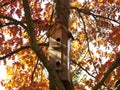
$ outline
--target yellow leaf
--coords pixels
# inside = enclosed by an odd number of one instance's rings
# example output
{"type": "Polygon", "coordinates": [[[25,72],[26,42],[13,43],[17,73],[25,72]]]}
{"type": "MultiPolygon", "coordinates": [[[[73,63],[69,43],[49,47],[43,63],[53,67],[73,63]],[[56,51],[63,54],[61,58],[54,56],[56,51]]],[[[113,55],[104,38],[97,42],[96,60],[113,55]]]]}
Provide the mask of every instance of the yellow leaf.
{"type": "Polygon", "coordinates": [[[76,28],[77,27],[77,23],[75,22],[73,22],[73,28],[76,28]]]}

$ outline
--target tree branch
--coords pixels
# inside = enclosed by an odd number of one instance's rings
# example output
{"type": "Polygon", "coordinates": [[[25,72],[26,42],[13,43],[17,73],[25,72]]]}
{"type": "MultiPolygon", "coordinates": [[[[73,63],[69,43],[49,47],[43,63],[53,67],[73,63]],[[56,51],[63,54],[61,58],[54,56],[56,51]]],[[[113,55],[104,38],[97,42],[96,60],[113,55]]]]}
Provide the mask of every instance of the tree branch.
{"type": "Polygon", "coordinates": [[[8,22],[10,23],[0,24],[0,28],[5,26],[14,25],[18,25],[18,23],[12,22],[8,22]]]}
{"type": "Polygon", "coordinates": [[[91,74],[79,64],[73,60],[71,59],[72,62],[76,65],[77,65],[89,75],[94,78],[96,77],[91,74]]]}
{"type": "Polygon", "coordinates": [[[15,19],[14,18],[1,15],[0,14],[0,18],[6,19],[12,21],[11,24],[12,22],[16,25],[18,25],[18,24],[24,28],[25,30],[26,28],[26,27],[22,22],[15,19]]]}
{"type": "Polygon", "coordinates": [[[9,53],[10,54],[6,54],[5,56],[0,57],[0,61],[1,60],[7,59],[6,58],[11,56],[16,53],[17,53],[22,50],[25,49],[27,49],[31,47],[29,46],[26,46],[22,47],[14,51],[9,53]]]}
{"type": "MultiPolygon", "coordinates": [[[[8,18],[9,17],[5,18],[7,16],[4,16],[4,19],[12,20],[9,22],[4,24],[0,24],[0,28],[5,26],[14,25],[21,25],[25,30],[26,28],[27,27],[23,24],[26,24],[26,21],[22,22],[23,21],[14,21],[13,23],[12,19],[14,18],[8,19],[8,18]]],[[[37,24],[43,23],[43,21],[41,20],[33,20],[34,23],[37,24]]],[[[51,27],[47,24],[45,24],[45,27],[51,27]]],[[[14,19],[14,20],[15,20],[16,19],[14,19]]]]}
{"type": "MultiPolygon", "coordinates": [[[[79,12],[79,16],[81,17],[83,23],[85,35],[86,35],[86,39],[88,48],[88,50],[91,60],[93,60],[90,50],[89,45],[89,40],[87,32],[85,23],[83,18],[81,14],[79,12]]],[[[97,71],[94,63],[93,61],[94,70],[95,69],[97,75],[97,71]]]]}
{"type": "Polygon", "coordinates": [[[35,65],[34,69],[32,73],[31,81],[33,82],[34,78],[34,74],[37,68],[38,63],[39,59],[37,59],[37,61],[35,65]]]}
{"type": "MultiPolygon", "coordinates": [[[[25,49],[27,49],[31,47],[29,46],[25,46],[21,47],[18,49],[9,53],[10,54],[6,54],[5,56],[0,57],[0,60],[3,60],[11,56],[16,53],[17,53],[22,50],[25,49]]],[[[37,44],[40,46],[48,46],[48,43],[40,43],[42,44],[37,44]]]]}
{"type": "Polygon", "coordinates": [[[9,1],[0,5],[0,7],[2,7],[10,4],[16,1],[17,0],[13,0],[9,1]]]}
{"type": "Polygon", "coordinates": [[[50,75],[51,75],[55,85],[58,90],[65,90],[65,89],[57,74],[53,68],[51,67],[49,62],[47,58],[42,51],[40,47],[39,49],[39,47],[36,40],[35,33],[35,32],[32,19],[30,9],[28,0],[22,0],[24,9],[25,15],[27,26],[27,32],[30,38],[29,37],[31,47],[41,61],[48,71],[50,75]]]}
{"type": "Polygon", "coordinates": [[[116,20],[112,19],[108,17],[103,16],[94,14],[89,11],[87,11],[84,9],[80,9],[76,7],[72,7],[69,9],[74,9],[75,10],[79,13],[83,13],[87,15],[92,15],[92,16],[101,18],[109,20],[117,23],[120,24],[120,22],[116,20]]]}
{"type": "Polygon", "coordinates": [[[120,66],[120,55],[119,58],[118,56],[112,65],[104,74],[100,81],[93,87],[93,90],[98,90],[101,86],[102,85],[103,85],[106,79],[113,70],[119,66],[120,66]]]}

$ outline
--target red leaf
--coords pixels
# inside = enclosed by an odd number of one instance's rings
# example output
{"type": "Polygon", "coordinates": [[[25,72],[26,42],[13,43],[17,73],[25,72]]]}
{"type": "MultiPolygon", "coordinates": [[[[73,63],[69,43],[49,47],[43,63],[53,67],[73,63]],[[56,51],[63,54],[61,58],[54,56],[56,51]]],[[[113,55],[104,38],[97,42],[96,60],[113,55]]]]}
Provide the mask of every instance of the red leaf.
{"type": "Polygon", "coordinates": [[[105,64],[106,67],[109,68],[112,66],[113,62],[112,63],[109,59],[105,64]]]}
{"type": "Polygon", "coordinates": [[[102,78],[103,74],[103,72],[100,72],[96,77],[96,81],[98,81],[102,78]]]}
{"type": "Polygon", "coordinates": [[[114,0],[109,0],[107,1],[111,4],[114,3],[114,0]]]}
{"type": "Polygon", "coordinates": [[[108,0],[103,0],[103,3],[106,3],[107,1],[108,0]]]}
{"type": "Polygon", "coordinates": [[[120,56],[120,51],[116,53],[116,57],[120,56]]]}
{"type": "Polygon", "coordinates": [[[12,60],[15,60],[15,56],[13,55],[11,56],[12,60]]]}
{"type": "Polygon", "coordinates": [[[6,60],[4,60],[4,65],[6,65],[6,60]]]}
{"type": "Polygon", "coordinates": [[[120,16],[119,14],[118,20],[120,20],[120,16]]]}
{"type": "Polygon", "coordinates": [[[21,16],[21,12],[18,8],[16,11],[16,13],[18,16],[19,18],[21,16]]]}
{"type": "Polygon", "coordinates": [[[15,8],[13,8],[10,13],[13,14],[15,10],[15,8]]]}
{"type": "Polygon", "coordinates": [[[3,34],[0,33],[0,46],[4,40],[4,38],[3,34]]]}
{"type": "Polygon", "coordinates": [[[114,35],[117,35],[120,31],[120,26],[118,27],[111,33],[109,35],[108,39],[110,39],[114,37],[114,35]]]}

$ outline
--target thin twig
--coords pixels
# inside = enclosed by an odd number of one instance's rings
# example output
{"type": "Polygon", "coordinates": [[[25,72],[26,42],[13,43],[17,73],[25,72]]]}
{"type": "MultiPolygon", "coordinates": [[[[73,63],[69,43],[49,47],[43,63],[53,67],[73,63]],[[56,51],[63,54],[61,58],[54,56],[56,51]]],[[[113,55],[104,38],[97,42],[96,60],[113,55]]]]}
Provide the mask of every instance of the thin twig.
{"type": "Polygon", "coordinates": [[[18,25],[18,23],[12,22],[8,22],[10,23],[0,24],[0,28],[5,26],[14,25],[18,25]]]}
{"type": "Polygon", "coordinates": [[[43,80],[43,71],[44,67],[42,65],[41,76],[41,84],[43,80]]]}
{"type": "Polygon", "coordinates": [[[32,73],[31,81],[34,81],[34,74],[37,68],[37,67],[39,60],[38,58],[36,64],[32,73]]]}
{"type": "Polygon", "coordinates": [[[85,0],[85,1],[81,8],[83,8],[87,5],[87,1],[85,0]]]}
{"type": "MultiPolygon", "coordinates": [[[[91,60],[93,60],[90,50],[89,45],[89,40],[87,32],[85,23],[83,18],[81,14],[79,13],[80,18],[81,17],[83,23],[84,29],[85,35],[86,33],[86,38],[88,49],[88,50],[91,60]]],[[[93,65],[96,72],[96,74],[98,74],[94,63],[93,61],[93,65]]]]}
{"type": "Polygon", "coordinates": [[[92,16],[101,18],[109,20],[117,23],[120,24],[120,22],[114,19],[111,19],[111,18],[100,15],[98,15],[94,14],[89,11],[87,11],[84,9],[80,9],[76,7],[72,7],[69,9],[75,9],[78,13],[82,13],[88,15],[92,15],[92,16]]]}
{"type": "Polygon", "coordinates": [[[76,65],[77,65],[89,75],[94,78],[96,77],[91,74],[79,64],[73,60],[71,59],[72,62],[76,65]]]}
{"type": "Polygon", "coordinates": [[[50,18],[50,26],[51,28],[53,17],[54,13],[54,9],[52,9],[52,12],[50,18]]]}
{"type": "Polygon", "coordinates": [[[101,86],[102,84],[103,86],[106,79],[112,71],[116,68],[120,66],[120,55],[119,58],[118,56],[112,65],[104,74],[102,78],[93,88],[93,90],[98,90],[101,86]]]}
{"type": "MultiPolygon", "coordinates": [[[[80,65],[80,62],[78,62],[78,63],[76,62],[78,64],[76,68],[74,71],[76,71],[77,70],[77,67],[80,67],[80,66],[78,66],[78,65],[80,65]]],[[[87,52],[86,53],[84,56],[81,60],[83,60],[86,56],[87,52]]],[[[83,49],[82,52],[79,57],[82,57],[83,49]]],[[[78,60],[78,58],[75,59],[78,60]]],[[[72,59],[73,60],[73,59],[72,59]]],[[[74,61],[75,62],[75,61],[74,61]]],[[[75,64],[75,63],[74,64],[75,64]]]]}
{"type": "Polygon", "coordinates": [[[17,0],[12,0],[10,1],[9,1],[0,5],[0,8],[8,5],[16,1],[17,0]]]}
{"type": "Polygon", "coordinates": [[[0,57],[0,60],[3,60],[13,55],[13,54],[17,53],[22,50],[25,49],[31,48],[29,47],[31,46],[25,46],[21,47],[18,49],[9,53],[4,56],[0,57]]]}
{"type": "Polygon", "coordinates": [[[116,20],[112,19],[108,17],[105,17],[100,15],[96,15],[92,13],[87,13],[93,16],[98,17],[105,19],[108,19],[109,20],[117,23],[120,24],[120,22],[116,20]]]}
{"type": "Polygon", "coordinates": [[[12,21],[17,24],[21,25],[25,30],[26,28],[26,27],[23,23],[23,22],[17,20],[11,17],[0,15],[0,18],[6,19],[12,21]]]}

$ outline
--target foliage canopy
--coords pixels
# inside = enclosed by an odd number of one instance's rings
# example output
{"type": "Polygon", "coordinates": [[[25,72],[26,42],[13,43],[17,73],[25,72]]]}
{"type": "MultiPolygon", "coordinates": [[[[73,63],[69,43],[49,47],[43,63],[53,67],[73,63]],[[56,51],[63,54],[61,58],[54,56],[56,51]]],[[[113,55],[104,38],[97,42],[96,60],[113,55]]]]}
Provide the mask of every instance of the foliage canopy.
{"type": "MultiPolygon", "coordinates": [[[[72,34],[74,38],[71,44],[71,74],[73,83],[75,90],[79,90],[91,89],[96,90],[99,88],[100,90],[111,89],[115,90],[115,89],[119,88],[120,84],[115,83],[120,80],[120,73],[119,75],[120,67],[120,27],[120,0],[83,0],[85,1],[77,0],[70,0],[70,7],[69,26],[69,30],[72,34]]],[[[1,85],[3,85],[6,89],[11,90],[15,88],[19,90],[48,90],[49,86],[49,82],[47,72],[45,68],[50,68],[45,66],[47,66],[47,62],[43,63],[45,58],[45,59],[49,57],[47,50],[48,46],[48,38],[46,37],[46,33],[49,29],[55,22],[55,4],[53,0],[29,0],[29,7],[24,7],[25,2],[22,2],[25,0],[1,0],[0,3],[0,55],[1,65],[2,63],[6,66],[7,72],[7,79],[1,81],[1,85]],[[41,52],[43,52],[45,57],[41,58],[41,57],[37,56],[40,54],[35,54],[36,49],[36,45],[30,42],[36,42],[39,47],[41,52]],[[29,11],[30,8],[30,13],[28,13],[28,18],[24,10],[29,11]],[[29,25],[29,21],[33,21],[32,25],[29,25]],[[32,27],[34,31],[30,31],[29,31],[32,27]],[[32,32],[35,34],[30,33],[32,32]],[[36,40],[37,41],[31,41],[36,40]]]]}

